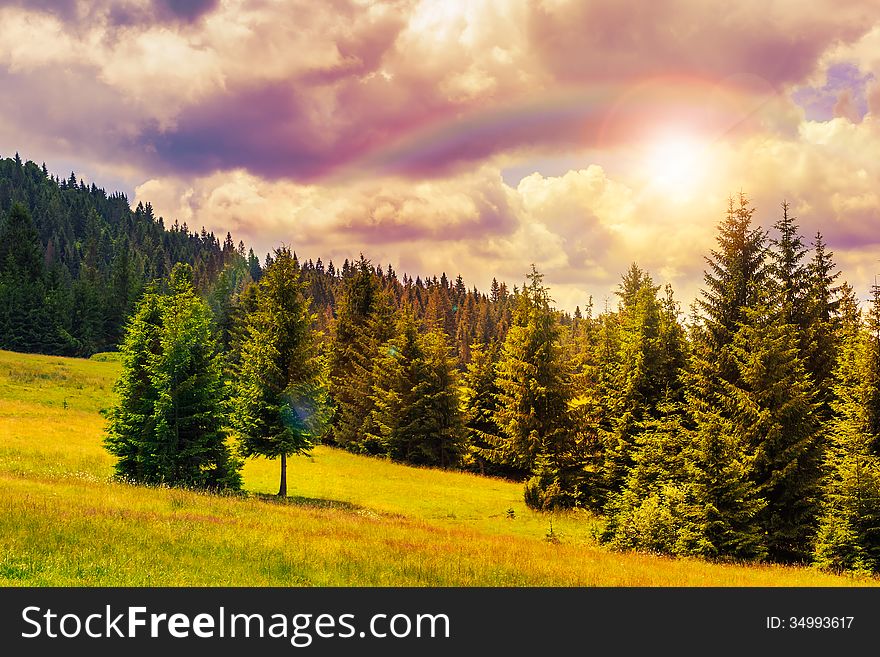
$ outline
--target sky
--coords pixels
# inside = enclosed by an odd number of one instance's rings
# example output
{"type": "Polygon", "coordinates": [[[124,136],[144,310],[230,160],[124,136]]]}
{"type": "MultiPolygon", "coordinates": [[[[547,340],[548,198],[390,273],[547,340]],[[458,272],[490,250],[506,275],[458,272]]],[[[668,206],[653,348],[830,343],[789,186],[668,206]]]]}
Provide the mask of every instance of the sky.
{"type": "Polygon", "coordinates": [[[660,284],[671,283],[684,308],[700,292],[705,262],[730,196],[744,192],[755,209],[755,222],[770,230],[787,200],[809,244],[820,230],[846,278],[863,298],[880,269],[880,6],[875,0],[770,1],[658,0],[652,2],[548,0],[291,0],[121,0],[0,0],[0,156],[17,152],[65,178],[71,171],[109,191],[124,191],[133,204],[149,201],[169,226],[174,220],[242,240],[261,256],[283,243],[305,258],[340,262],[359,256],[413,275],[462,275],[467,285],[487,290],[493,278],[520,285],[533,262],[542,272],[558,307],[617,304],[613,293],[630,263],[636,262],[660,284]]]}

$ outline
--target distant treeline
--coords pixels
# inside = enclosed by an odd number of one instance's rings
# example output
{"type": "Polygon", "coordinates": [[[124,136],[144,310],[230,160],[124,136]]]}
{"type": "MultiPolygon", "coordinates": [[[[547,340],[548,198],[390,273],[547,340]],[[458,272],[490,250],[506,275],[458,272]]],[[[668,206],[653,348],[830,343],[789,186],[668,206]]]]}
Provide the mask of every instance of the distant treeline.
{"type": "MultiPolygon", "coordinates": [[[[26,352],[84,356],[116,348],[121,339],[124,324],[148,282],[167,279],[175,262],[191,264],[195,288],[222,313],[246,285],[259,279],[263,267],[273,259],[269,253],[263,263],[241,240],[236,245],[228,232],[222,243],[212,232],[192,230],[176,221],[167,229],[163,218],[155,215],[151,203],[140,203],[132,211],[126,196],[86,184],[73,173],[66,179],[51,175],[45,167],[16,156],[0,160],[0,348],[26,352]]],[[[446,276],[398,280],[392,267],[375,267],[397,303],[405,303],[415,308],[419,317],[443,317],[444,326],[465,356],[473,337],[484,340],[503,337],[510,320],[507,285],[495,281],[486,295],[465,287],[460,275],[453,283],[446,276]]],[[[318,259],[301,263],[320,327],[329,328],[344,279],[354,274],[356,263],[346,260],[339,266],[318,259]]],[[[225,339],[229,316],[219,318],[225,339]]]]}

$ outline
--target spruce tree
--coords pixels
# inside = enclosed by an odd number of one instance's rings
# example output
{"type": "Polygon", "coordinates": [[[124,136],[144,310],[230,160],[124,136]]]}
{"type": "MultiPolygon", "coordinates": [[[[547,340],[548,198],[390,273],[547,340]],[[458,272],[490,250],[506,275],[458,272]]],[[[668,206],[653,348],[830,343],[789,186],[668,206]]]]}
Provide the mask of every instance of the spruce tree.
{"type": "Polygon", "coordinates": [[[161,480],[161,475],[153,457],[156,441],[154,437],[156,419],[154,415],[154,408],[159,395],[151,374],[153,364],[161,354],[161,338],[163,314],[163,297],[152,287],[147,289],[126,326],[123,340],[120,346],[122,373],[114,387],[118,400],[108,413],[109,420],[105,445],[110,452],[118,458],[114,466],[117,476],[133,482],[157,482],[161,480]]]}
{"type": "Polygon", "coordinates": [[[680,401],[682,388],[681,371],[685,364],[685,353],[682,330],[677,321],[677,308],[671,296],[671,288],[667,289],[667,298],[662,303],[657,294],[659,289],[648,274],[633,264],[625,275],[618,291],[621,301],[617,319],[618,352],[613,362],[617,365],[609,372],[611,392],[607,409],[609,429],[605,434],[604,475],[604,488],[607,496],[620,492],[634,459],[636,438],[646,424],[661,419],[661,405],[680,401]]]}
{"type": "Polygon", "coordinates": [[[355,267],[347,267],[348,273],[334,326],[332,342],[329,349],[329,371],[330,393],[335,410],[327,440],[350,450],[379,453],[381,446],[365,437],[365,433],[375,435],[364,423],[370,421],[372,410],[372,388],[374,384],[375,360],[379,347],[394,335],[394,310],[388,297],[382,291],[377,277],[369,261],[362,257],[355,267]]]}
{"type": "Polygon", "coordinates": [[[576,437],[569,405],[572,398],[570,375],[561,359],[559,326],[550,306],[550,297],[542,282],[543,277],[533,265],[528,284],[517,296],[513,322],[504,342],[498,367],[498,409],[495,414],[495,421],[503,433],[496,449],[504,464],[536,476],[526,485],[526,502],[532,506],[543,509],[576,504],[579,494],[581,463],[578,458],[576,437]]]}
{"type": "Polygon", "coordinates": [[[808,286],[809,282],[808,267],[802,262],[807,253],[795,219],[789,215],[789,203],[782,201],[782,217],[773,225],[779,235],[770,240],[771,246],[770,253],[772,260],[770,268],[775,284],[778,288],[781,321],[796,327],[805,334],[808,322],[807,307],[808,286]]]}
{"type": "Polygon", "coordinates": [[[264,456],[271,459],[280,458],[280,480],[278,497],[287,497],[287,456],[308,452],[323,432],[326,418],[326,391],[315,335],[312,329],[314,318],[310,311],[299,266],[288,248],[279,248],[257,285],[255,311],[248,316],[232,407],[233,426],[240,439],[243,454],[247,456],[264,456]]]}
{"type": "Polygon", "coordinates": [[[771,558],[784,561],[803,561],[811,554],[819,507],[821,474],[821,437],[813,384],[799,357],[798,334],[795,327],[780,320],[774,309],[761,305],[746,311],[746,321],[735,336],[731,351],[739,376],[737,385],[725,382],[721,400],[723,412],[731,419],[734,430],[742,442],[749,464],[747,475],[767,504],[757,518],[766,537],[765,545],[771,558]]]}
{"type": "Polygon", "coordinates": [[[424,335],[419,334],[418,325],[412,315],[407,314],[401,320],[396,337],[383,346],[377,362],[377,375],[373,390],[373,403],[372,420],[367,431],[368,437],[383,446],[384,451],[393,459],[417,465],[457,466],[464,451],[464,430],[454,366],[444,334],[437,328],[424,335]]]}
{"type": "Polygon", "coordinates": [[[506,470],[502,464],[494,462],[492,446],[498,442],[501,431],[495,421],[495,415],[498,409],[497,364],[499,348],[496,344],[473,343],[470,348],[471,359],[463,378],[462,397],[467,438],[469,460],[480,474],[500,475],[511,476],[516,474],[506,470]]]}
{"type": "MultiPolygon", "coordinates": [[[[840,571],[880,572],[880,428],[877,421],[880,403],[880,286],[872,287],[872,302],[865,330],[859,326],[857,308],[849,312],[849,321],[842,324],[840,357],[835,371],[834,402],[829,444],[826,457],[827,476],[824,485],[824,500],[815,553],[815,561],[820,566],[840,571]]],[[[852,298],[844,295],[844,303],[852,298]]]]}
{"type": "Polygon", "coordinates": [[[820,404],[819,414],[822,421],[827,422],[831,417],[831,406],[833,399],[833,373],[840,344],[838,337],[838,328],[842,320],[840,313],[843,287],[835,284],[840,274],[832,258],[833,254],[827,250],[821,234],[817,232],[813,245],[814,253],[808,269],[809,280],[806,300],[807,328],[802,337],[804,366],[814,380],[817,392],[817,400],[820,404]]]}
{"type": "Polygon", "coordinates": [[[192,267],[179,263],[172,270],[169,295],[164,299],[158,356],[151,362],[150,374],[157,397],[153,408],[152,457],[156,462],[161,482],[170,484],[215,489],[240,487],[239,462],[227,444],[225,408],[226,394],[222,376],[222,363],[213,333],[213,323],[210,309],[195,293],[192,282],[192,267]]]}
{"type": "Polygon", "coordinates": [[[722,414],[710,410],[706,413],[697,411],[697,428],[692,449],[688,451],[686,465],[690,486],[681,533],[684,540],[678,544],[680,553],[689,553],[713,558],[762,559],[767,553],[764,534],[758,516],[766,506],[766,502],[749,476],[751,465],[735,428],[722,414]]]}
{"type": "Polygon", "coordinates": [[[47,302],[47,290],[44,278],[45,272],[38,233],[27,208],[19,203],[13,203],[5,220],[0,227],[0,348],[26,352],[51,353],[69,353],[74,346],[73,340],[66,336],[60,325],[62,318],[53,314],[51,305],[47,302]]]}
{"type": "Polygon", "coordinates": [[[726,348],[731,343],[735,334],[746,320],[746,309],[755,307],[767,283],[769,273],[766,264],[766,234],[762,229],[752,226],[753,208],[749,206],[748,199],[741,192],[736,202],[731,197],[726,217],[719,226],[717,239],[718,245],[706,259],[708,267],[704,274],[704,286],[696,305],[702,312],[702,320],[705,330],[701,332],[701,339],[707,340],[709,363],[717,375],[727,381],[734,382],[738,376],[726,348]]]}
{"type": "Polygon", "coordinates": [[[121,349],[123,372],[116,384],[119,402],[110,410],[105,446],[118,458],[115,468],[119,476],[141,483],[236,489],[240,486],[239,463],[228,443],[225,428],[225,393],[216,343],[213,336],[210,309],[193,292],[191,266],[178,263],[173,270],[168,292],[163,294],[150,290],[144,296],[127,328],[121,349]]]}

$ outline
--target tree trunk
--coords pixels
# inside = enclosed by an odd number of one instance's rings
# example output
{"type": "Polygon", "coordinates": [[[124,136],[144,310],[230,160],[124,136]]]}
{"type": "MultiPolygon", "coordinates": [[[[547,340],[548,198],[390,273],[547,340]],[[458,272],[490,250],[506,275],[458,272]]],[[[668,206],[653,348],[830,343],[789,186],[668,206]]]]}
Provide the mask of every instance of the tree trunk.
{"type": "Polygon", "coordinates": [[[279,490],[278,495],[279,497],[286,498],[287,494],[287,468],[286,453],[281,453],[281,477],[279,490]]]}

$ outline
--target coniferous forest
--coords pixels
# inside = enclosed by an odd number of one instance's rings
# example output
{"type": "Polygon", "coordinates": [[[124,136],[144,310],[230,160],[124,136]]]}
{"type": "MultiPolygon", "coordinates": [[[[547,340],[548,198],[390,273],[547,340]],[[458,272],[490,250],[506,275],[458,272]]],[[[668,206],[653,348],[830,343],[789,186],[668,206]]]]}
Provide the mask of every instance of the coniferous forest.
{"type": "Polygon", "coordinates": [[[245,244],[155,217],[153,209],[70,177],[62,180],[17,155],[0,162],[0,349],[79,356],[119,349],[123,365],[116,405],[108,412],[107,449],[117,457],[116,474],[132,482],[236,490],[243,459],[257,454],[279,460],[279,495],[287,496],[286,461],[320,443],[420,466],[460,469],[522,481],[524,501],[537,511],[581,507],[605,518],[600,539],[613,548],[719,559],[815,564],[834,571],[880,572],[880,287],[874,285],[864,313],[856,292],[866,285],[845,283],[821,234],[805,236],[784,200],[778,208],[754,208],[744,193],[732,198],[727,208],[706,208],[717,221],[715,249],[705,255],[702,295],[686,309],[639,264],[622,263],[616,306],[597,311],[590,302],[570,313],[556,309],[538,265],[523,263],[524,280],[512,285],[494,280],[489,291],[469,287],[460,276],[401,274],[357,251],[340,265],[282,247],[260,259],[245,244]],[[755,217],[773,217],[765,227],[755,217]]]}

